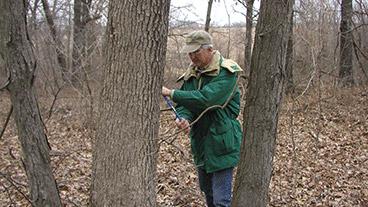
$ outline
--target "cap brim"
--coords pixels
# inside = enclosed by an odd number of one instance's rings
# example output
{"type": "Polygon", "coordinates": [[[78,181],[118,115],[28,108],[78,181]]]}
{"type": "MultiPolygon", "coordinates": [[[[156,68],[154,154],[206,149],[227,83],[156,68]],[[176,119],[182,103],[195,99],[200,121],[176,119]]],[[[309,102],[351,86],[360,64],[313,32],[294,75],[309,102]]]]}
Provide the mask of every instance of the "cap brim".
{"type": "Polygon", "coordinates": [[[194,44],[190,45],[186,45],[182,48],[181,52],[184,53],[190,53],[195,51],[199,49],[201,46],[200,44],[194,44]]]}

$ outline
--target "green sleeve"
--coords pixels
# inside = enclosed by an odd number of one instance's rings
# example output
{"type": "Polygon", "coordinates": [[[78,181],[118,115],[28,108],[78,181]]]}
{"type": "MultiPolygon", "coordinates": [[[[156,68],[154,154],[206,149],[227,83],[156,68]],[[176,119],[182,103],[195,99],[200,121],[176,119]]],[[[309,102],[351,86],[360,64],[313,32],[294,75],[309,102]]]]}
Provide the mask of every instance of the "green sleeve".
{"type": "Polygon", "coordinates": [[[181,117],[189,121],[190,122],[192,122],[194,120],[194,116],[193,115],[189,110],[182,106],[177,106],[176,109],[178,113],[180,116],[181,117]]]}
{"type": "Polygon", "coordinates": [[[173,94],[173,101],[182,106],[188,109],[194,109],[202,111],[211,106],[216,105],[221,105],[225,103],[228,98],[231,94],[236,83],[237,77],[236,73],[232,73],[225,69],[222,69],[219,75],[214,78],[201,89],[199,90],[193,90],[189,91],[181,90],[175,90],[173,94]]]}
{"type": "MultiPolygon", "coordinates": [[[[176,107],[175,108],[180,117],[181,117],[189,121],[190,122],[191,122],[195,119],[193,113],[183,106],[177,103],[176,107]]],[[[183,84],[180,89],[180,90],[184,91],[187,90],[186,85],[187,84],[183,84]]],[[[177,90],[176,88],[175,91],[177,90]]],[[[172,96],[171,98],[173,98],[172,96]]]]}

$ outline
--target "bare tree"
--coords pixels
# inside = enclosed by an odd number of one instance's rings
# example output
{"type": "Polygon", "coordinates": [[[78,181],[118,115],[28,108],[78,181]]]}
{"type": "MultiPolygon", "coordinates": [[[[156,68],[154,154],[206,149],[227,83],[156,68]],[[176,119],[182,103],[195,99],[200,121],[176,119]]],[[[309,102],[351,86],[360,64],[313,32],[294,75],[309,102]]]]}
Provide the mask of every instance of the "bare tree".
{"type": "Polygon", "coordinates": [[[285,87],[285,92],[287,95],[293,93],[294,91],[293,71],[293,42],[294,44],[293,37],[293,20],[294,12],[293,10],[290,16],[291,19],[290,20],[289,37],[287,49],[286,59],[286,63],[285,70],[286,70],[285,75],[286,86],[285,87]]]}
{"type": "Polygon", "coordinates": [[[93,156],[93,168],[91,200],[92,206],[156,206],[156,177],[157,143],[159,124],[159,104],[165,59],[167,34],[170,0],[133,1],[110,0],[109,7],[106,52],[104,79],[104,83],[100,99],[100,114],[93,156]]]}
{"type": "Polygon", "coordinates": [[[340,60],[339,81],[340,85],[345,86],[350,86],[354,84],[353,73],[353,50],[352,27],[352,15],[353,13],[352,0],[342,0],[341,8],[341,12],[340,35],[340,60]]]}
{"type": "Polygon", "coordinates": [[[246,103],[244,113],[244,126],[245,132],[240,161],[236,178],[234,192],[233,206],[266,206],[268,200],[267,196],[271,175],[277,129],[278,119],[284,83],[283,79],[285,71],[285,61],[287,49],[288,35],[290,17],[293,5],[291,0],[266,0],[261,1],[260,14],[256,29],[256,36],[254,50],[252,55],[250,79],[246,103]]]}
{"type": "Polygon", "coordinates": [[[74,0],[74,8],[73,41],[72,64],[73,62],[72,73],[72,82],[74,85],[81,86],[81,77],[83,73],[82,71],[86,69],[84,64],[82,62],[83,58],[87,56],[86,52],[88,39],[86,33],[86,28],[87,24],[90,19],[90,11],[92,0],[74,0]]]}
{"type": "Polygon", "coordinates": [[[50,9],[49,4],[47,0],[40,0],[42,1],[43,9],[45,13],[46,20],[51,33],[52,38],[55,44],[56,54],[57,52],[57,58],[59,65],[61,69],[63,80],[66,81],[69,79],[67,75],[68,74],[66,57],[63,43],[57,33],[56,26],[55,22],[54,21],[53,16],[50,9]]]}
{"type": "Polygon", "coordinates": [[[205,26],[205,31],[207,31],[208,33],[209,30],[211,18],[211,12],[213,0],[208,0],[208,3],[207,12],[205,26]]]}
{"type": "Polygon", "coordinates": [[[252,33],[253,25],[253,12],[254,0],[246,0],[246,30],[245,41],[244,60],[246,69],[249,71],[251,62],[252,47],[253,37],[252,33]]]}
{"type": "Polygon", "coordinates": [[[10,83],[7,88],[9,90],[12,104],[14,109],[14,114],[24,158],[23,163],[28,178],[32,205],[37,207],[46,206],[61,206],[61,202],[55,180],[52,174],[50,163],[49,153],[50,147],[47,141],[39,111],[37,101],[33,87],[35,69],[36,65],[34,54],[30,41],[27,28],[26,9],[26,2],[21,0],[6,0],[0,2],[0,25],[6,25],[4,30],[0,30],[0,36],[5,37],[0,43],[7,68],[11,70],[10,83]]]}

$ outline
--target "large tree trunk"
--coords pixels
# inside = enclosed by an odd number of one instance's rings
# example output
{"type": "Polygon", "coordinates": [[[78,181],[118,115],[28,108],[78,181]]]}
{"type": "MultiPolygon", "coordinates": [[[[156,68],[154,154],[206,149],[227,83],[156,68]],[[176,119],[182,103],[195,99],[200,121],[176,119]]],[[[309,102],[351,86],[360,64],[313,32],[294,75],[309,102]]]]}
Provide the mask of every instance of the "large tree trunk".
{"type": "Polygon", "coordinates": [[[68,75],[67,64],[64,46],[60,38],[57,33],[56,28],[56,26],[54,22],[53,17],[50,10],[49,5],[47,0],[42,0],[43,10],[44,10],[47,23],[50,30],[51,35],[55,44],[55,48],[57,56],[57,58],[61,71],[63,80],[68,82],[69,78],[68,75]]]}
{"type": "Polygon", "coordinates": [[[35,94],[32,86],[34,77],[36,63],[33,51],[29,39],[26,22],[26,8],[25,1],[19,0],[6,0],[1,2],[0,18],[4,22],[0,22],[8,25],[0,36],[5,36],[8,42],[1,42],[1,47],[5,52],[6,67],[11,70],[11,81],[8,88],[14,110],[14,114],[24,158],[23,162],[28,179],[31,196],[32,205],[39,207],[48,206],[61,206],[61,202],[51,168],[49,154],[49,146],[44,132],[35,94]]]}
{"type": "Polygon", "coordinates": [[[110,0],[109,7],[106,52],[106,68],[104,74],[104,82],[100,100],[100,114],[93,157],[93,175],[91,200],[92,206],[134,206],[147,207],[156,206],[156,183],[157,143],[159,124],[159,109],[160,91],[163,79],[168,25],[168,19],[170,0],[131,1],[123,0],[110,0]]]}
{"type": "Polygon", "coordinates": [[[352,29],[351,31],[353,9],[352,6],[352,0],[342,0],[341,11],[340,35],[340,65],[339,78],[339,82],[341,86],[350,86],[354,84],[353,75],[353,62],[352,64],[353,56],[353,44],[352,29]]]}
{"type": "Polygon", "coordinates": [[[250,80],[244,114],[244,141],[242,145],[241,157],[235,184],[234,193],[233,206],[266,206],[268,201],[267,194],[271,176],[278,119],[283,89],[283,81],[285,66],[285,60],[287,48],[290,14],[292,7],[292,0],[261,0],[260,15],[256,30],[256,37],[251,66],[250,80]]]}
{"type": "Polygon", "coordinates": [[[205,31],[209,32],[210,25],[211,19],[211,13],[213,0],[208,0],[208,3],[207,12],[205,26],[205,31]]]}
{"type": "Polygon", "coordinates": [[[245,67],[247,70],[248,72],[250,69],[252,52],[252,45],[253,39],[252,35],[253,23],[253,10],[254,0],[246,0],[246,27],[245,46],[244,55],[245,67]]]}

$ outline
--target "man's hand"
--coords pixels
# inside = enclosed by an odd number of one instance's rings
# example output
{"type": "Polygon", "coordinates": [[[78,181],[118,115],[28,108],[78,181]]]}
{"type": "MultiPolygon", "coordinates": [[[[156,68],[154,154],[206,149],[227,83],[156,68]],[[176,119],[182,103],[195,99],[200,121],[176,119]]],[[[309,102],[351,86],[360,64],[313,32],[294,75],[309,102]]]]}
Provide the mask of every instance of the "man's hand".
{"type": "Polygon", "coordinates": [[[165,96],[170,96],[172,91],[172,90],[169,89],[164,86],[162,88],[162,95],[165,96]]]}
{"type": "Polygon", "coordinates": [[[182,130],[182,129],[186,129],[183,131],[187,134],[189,134],[190,130],[189,124],[190,125],[188,121],[184,119],[178,120],[180,119],[176,119],[175,122],[178,128],[182,130]]]}

